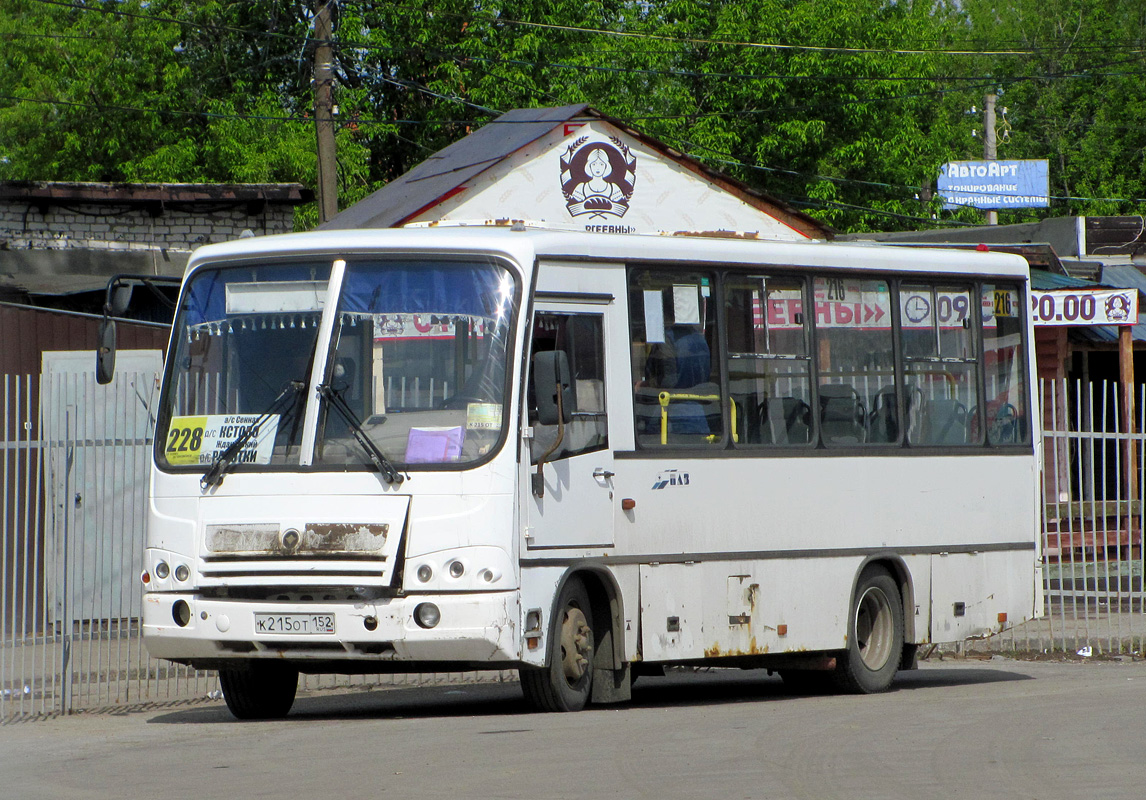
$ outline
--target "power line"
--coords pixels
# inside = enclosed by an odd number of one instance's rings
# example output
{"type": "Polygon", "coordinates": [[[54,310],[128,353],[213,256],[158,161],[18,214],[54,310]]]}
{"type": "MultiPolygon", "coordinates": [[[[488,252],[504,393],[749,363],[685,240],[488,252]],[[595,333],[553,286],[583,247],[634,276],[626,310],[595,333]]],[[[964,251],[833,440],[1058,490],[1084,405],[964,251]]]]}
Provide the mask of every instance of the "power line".
{"type": "Polygon", "coordinates": [[[947,219],[942,220],[926,217],[905,214],[892,211],[836,201],[820,200],[811,198],[801,199],[791,196],[776,195],[778,198],[791,205],[800,207],[818,209],[835,209],[862,212],[875,215],[938,226],[951,227],[979,227],[978,223],[970,223],[947,219]]]}
{"type": "MultiPolygon", "coordinates": [[[[829,52],[849,54],[872,54],[994,56],[1040,55],[1046,50],[1029,48],[1002,50],[985,50],[930,48],[909,49],[905,48],[864,48],[835,46],[801,45],[677,36],[634,31],[618,31],[606,29],[509,19],[504,17],[476,15],[464,19],[471,21],[477,20],[497,25],[505,25],[570,32],[678,43],[728,46],[781,51],[829,52]]],[[[391,4],[391,8],[422,14],[428,13],[425,9],[395,4],[391,4]]],[[[1146,52],[1140,45],[1132,45],[1132,52],[1146,52]]],[[[442,13],[441,15],[463,18],[460,14],[442,13]]],[[[1105,47],[1095,46],[1095,49],[1109,49],[1105,47]]]]}
{"type": "Polygon", "coordinates": [[[467,101],[455,95],[448,95],[437,92],[416,82],[392,78],[376,74],[375,78],[389,84],[403,88],[411,88],[436,98],[460,103],[468,107],[487,113],[500,115],[504,112],[467,101]]]}
{"type": "Polygon", "coordinates": [[[67,8],[79,11],[94,12],[113,16],[194,27],[209,32],[225,31],[239,33],[249,36],[260,36],[289,39],[294,42],[305,41],[309,38],[291,34],[284,34],[264,29],[253,29],[217,23],[202,23],[155,14],[126,11],[122,9],[110,8],[100,5],[89,5],[78,2],[68,2],[64,0],[34,0],[42,4],[67,8]]]}
{"type": "MultiPolygon", "coordinates": [[[[682,139],[676,142],[682,151],[695,151],[700,150],[722,157],[708,159],[714,163],[740,167],[776,174],[784,174],[801,178],[862,186],[870,186],[914,193],[918,192],[920,188],[906,185],[829,176],[755,164],[739,160],[730,154],[722,152],[701,144],[682,139]]],[[[1064,195],[1047,195],[1048,200],[1058,200],[1070,202],[1095,202],[1146,203],[1146,198],[1125,198],[1087,197],[1064,195]]],[[[977,192],[977,195],[1001,197],[1014,195],[1006,192],[977,192]]],[[[974,208],[971,204],[956,204],[963,208],[974,208]]]]}
{"type": "MultiPolygon", "coordinates": [[[[706,159],[714,163],[776,174],[784,174],[803,179],[916,192],[919,188],[905,185],[851,178],[842,178],[750,163],[704,145],[684,139],[675,140],[665,136],[666,143],[681,145],[676,148],[689,155],[689,151],[705,151],[711,155],[706,159]]],[[[314,120],[310,117],[242,114],[224,114],[212,112],[146,108],[111,104],[101,105],[69,101],[22,97],[0,93],[0,99],[103,110],[110,109],[145,113],[259,121],[277,121],[312,124],[314,120]]],[[[375,120],[357,117],[352,123],[381,126],[402,125],[472,125],[475,121],[462,119],[436,120],[375,120]]],[[[1049,195],[1047,199],[1078,202],[1146,203],[1146,198],[1087,197],[1064,195],[1049,195]]],[[[425,88],[391,81],[398,85],[430,93],[443,99],[462,100],[433,92],[425,88]]],[[[499,112],[469,103],[467,105],[493,113],[499,112]]],[[[398,138],[415,144],[419,144],[394,133],[398,138]]],[[[484,124],[495,124],[497,120],[489,120],[484,124]]],[[[861,206],[853,206],[857,209],[866,209],[861,206]]],[[[841,208],[850,206],[841,203],[841,208]]]]}
{"type": "MultiPolygon", "coordinates": [[[[769,50],[859,54],[992,56],[1033,56],[1053,52],[1055,48],[1020,48],[997,50],[960,49],[952,48],[874,48],[789,44],[675,36],[637,31],[625,31],[537,22],[482,15],[468,17],[458,14],[392,4],[391,8],[422,15],[432,13],[464,20],[485,22],[490,24],[584,33],[605,36],[642,39],[679,44],[717,45],[769,50]]],[[[35,0],[39,3],[82,11],[92,11],[121,17],[141,19],[195,27],[208,31],[229,31],[252,35],[307,41],[308,37],[214,23],[210,24],[153,14],[134,12],[61,0],[35,0]]],[[[1146,54],[1146,48],[1137,43],[1127,44],[1105,42],[1101,45],[1086,46],[1074,45],[1073,50],[1106,52],[1113,48],[1124,48],[1129,52],[1146,54]]],[[[358,42],[343,42],[344,47],[371,48],[373,44],[358,42]]]]}

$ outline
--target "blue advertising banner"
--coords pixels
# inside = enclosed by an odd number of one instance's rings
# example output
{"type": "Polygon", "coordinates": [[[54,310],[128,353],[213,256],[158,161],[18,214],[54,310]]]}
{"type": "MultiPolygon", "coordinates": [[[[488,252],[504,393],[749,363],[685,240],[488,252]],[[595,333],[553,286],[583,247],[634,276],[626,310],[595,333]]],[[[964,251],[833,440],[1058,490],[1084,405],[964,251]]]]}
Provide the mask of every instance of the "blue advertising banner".
{"type": "Polygon", "coordinates": [[[944,209],[954,209],[967,206],[982,209],[999,209],[1049,207],[1049,177],[1048,160],[989,161],[959,161],[943,164],[938,181],[938,194],[944,200],[944,209]]]}

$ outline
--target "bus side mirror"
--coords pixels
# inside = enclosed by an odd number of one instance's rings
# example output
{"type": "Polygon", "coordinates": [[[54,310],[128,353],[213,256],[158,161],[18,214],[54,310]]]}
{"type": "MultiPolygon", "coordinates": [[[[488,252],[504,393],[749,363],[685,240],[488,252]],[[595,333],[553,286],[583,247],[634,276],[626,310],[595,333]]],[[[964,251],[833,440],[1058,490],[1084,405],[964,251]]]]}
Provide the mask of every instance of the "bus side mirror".
{"type": "Polygon", "coordinates": [[[126,313],[133,293],[133,286],[126,284],[121,284],[114,287],[110,293],[109,311],[111,316],[121,317],[126,313]]]}
{"type": "Polygon", "coordinates": [[[116,343],[116,322],[106,316],[99,324],[98,337],[96,371],[97,382],[102,385],[110,384],[114,378],[116,343]]]}
{"type": "Polygon", "coordinates": [[[532,370],[539,425],[551,425],[570,422],[574,403],[573,391],[567,354],[563,350],[537,352],[533,357],[532,370]]]}

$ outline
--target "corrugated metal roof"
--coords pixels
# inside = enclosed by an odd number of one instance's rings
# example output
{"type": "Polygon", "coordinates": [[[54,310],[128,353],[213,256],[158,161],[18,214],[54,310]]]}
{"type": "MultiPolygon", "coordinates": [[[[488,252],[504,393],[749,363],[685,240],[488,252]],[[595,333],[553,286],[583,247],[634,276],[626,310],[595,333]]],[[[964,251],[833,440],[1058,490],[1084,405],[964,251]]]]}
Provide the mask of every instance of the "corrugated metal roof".
{"type": "Polygon", "coordinates": [[[561,107],[512,110],[434,154],[411,170],[319,226],[319,229],[385,228],[397,225],[438,200],[476,175],[492,166],[519,149],[549,133],[556,124],[582,113],[589,107],[586,103],[561,107]]]}
{"type": "MultiPolygon", "coordinates": [[[[1120,288],[1134,288],[1146,293],[1146,276],[1133,265],[1107,265],[1102,268],[1101,285],[1105,287],[1120,288]]],[[[1115,326],[1072,327],[1071,333],[1075,340],[1093,343],[1110,344],[1117,343],[1119,338],[1119,329],[1115,326]]],[[[1146,312],[1140,311],[1140,322],[1132,326],[1132,338],[1134,342],[1146,342],[1146,312]]]]}
{"type": "Polygon", "coordinates": [[[31,295],[46,295],[57,296],[88,292],[105,291],[109,278],[101,275],[34,275],[30,274],[8,275],[0,274],[0,289],[7,289],[21,291],[31,295]]]}
{"type": "Polygon", "coordinates": [[[124,205],[161,203],[167,205],[257,201],[294,206],[314,200],[313,191],[297,183],[247,184],[127,183],[45,181],[0,181],[0,201],[27,201],[34,205],[46,205],[86,203],[124,205]]]}
{"type": "Polygon", "coordinates": [[[1126,264],[1128,265],[1104,265],[1101,274],[1101,281],[1103,285],[1120,288],[1136,288],[1142,292],[1146,292],[1146,275],[1137,266],[1126,264]]]}
{"type": "MultiPolygon", "coordinates": [[[[94,364],[98,328],[101,318],[94,315],[4,303],[0,303],[0,340],[5,344],[0,349],[0,374],[36,374],[40,372],[42,352],[50,350],[91,350],[94,364]]],[[[166,349],[170,326],[117,320],[118,348],[123,349],[166,349]]]]}
{"type": "Polygon", "coordinates": [[[1097,286],[1098,284],[1065,275],[1032,269],[1030,273],[1032,289],[1046,291],[1060,289],[1091,287],[1097,286]]]}

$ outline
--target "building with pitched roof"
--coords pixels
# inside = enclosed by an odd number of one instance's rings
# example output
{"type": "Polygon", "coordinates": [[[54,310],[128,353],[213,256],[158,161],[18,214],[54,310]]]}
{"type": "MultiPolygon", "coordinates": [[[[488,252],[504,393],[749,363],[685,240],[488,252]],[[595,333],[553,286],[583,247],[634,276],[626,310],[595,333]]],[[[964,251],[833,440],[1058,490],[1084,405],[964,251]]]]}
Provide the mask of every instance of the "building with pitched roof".
{"type": "Polygon", "coordinates": [[[736,235],[779,240],[822,239],[832,232],[823,223],[734,178],[710,168],[625,123],[584,104],[552,108],[521,109],[510,111],[442,150],[319,227],[326,229],[382,228],[418,224],[485,224],[511,220],[541,223],[547,226],[608,233],[736,235]]]}

